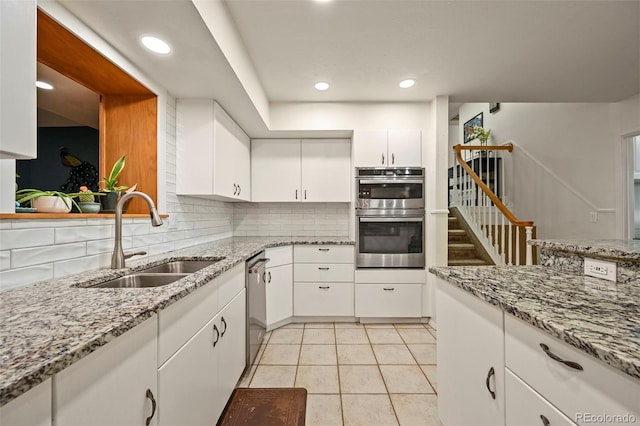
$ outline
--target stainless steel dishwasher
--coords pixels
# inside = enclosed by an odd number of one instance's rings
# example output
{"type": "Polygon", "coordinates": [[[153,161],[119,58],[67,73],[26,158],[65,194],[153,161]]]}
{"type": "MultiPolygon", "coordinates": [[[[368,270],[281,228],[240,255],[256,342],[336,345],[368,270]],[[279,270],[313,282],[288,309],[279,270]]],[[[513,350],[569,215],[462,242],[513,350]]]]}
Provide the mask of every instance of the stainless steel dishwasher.
{"type": "Polygon", "coordinates": [[[246,281],[247,296],[246,317],[246,368],[250,368],[259,350],[266,332],[266,275],[265,266],[268,261],[263,251],[247,260],[246,281]]]}

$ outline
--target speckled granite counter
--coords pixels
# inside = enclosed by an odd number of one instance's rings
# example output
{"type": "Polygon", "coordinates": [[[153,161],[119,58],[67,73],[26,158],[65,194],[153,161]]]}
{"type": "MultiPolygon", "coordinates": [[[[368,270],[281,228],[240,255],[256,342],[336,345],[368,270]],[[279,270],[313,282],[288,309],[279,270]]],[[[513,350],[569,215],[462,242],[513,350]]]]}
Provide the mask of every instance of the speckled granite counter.
{"type": "Polygon", "coordinates": [[[640,281],[616,283],[581,275],[567,273],[551,268],[539,266],[502,267],[484,266],[480,267],[433,267],[428,269],[435,275],[489,303],[500,307],[507,313],[521,319],[588,354],[640,380],[640,281]]]}
{"type": "Polygon", "coordinates": [[[55,280],[45,281],[25,287],[5,291],[0,293],[0,393],[1,406],[72,364],[196,289],[206,284],[216,277],[266,248],[294,244],[355,244],[350,239],[339,237],[311,238],[275,238],[248,237],[227,239],[153,256],[127,261],[127,269],[113,270],[104,268],[55,280]],[[98,283],[171,260],[188,259],[199,259],[206,260],[220,257],[224,259],[179,281],[162,287],[138,289],[117,288],[79,288],[78,285],[89,285],[98,283]]]}
{"type": "Polygon", "coordinates": [[[590,257],[604,258],[625,261],[623,260],[640,262],[640,240],[529,240],[528,244],[539,247],[544,250],[549,250],[567,252],[584,255],[590,257]]]}

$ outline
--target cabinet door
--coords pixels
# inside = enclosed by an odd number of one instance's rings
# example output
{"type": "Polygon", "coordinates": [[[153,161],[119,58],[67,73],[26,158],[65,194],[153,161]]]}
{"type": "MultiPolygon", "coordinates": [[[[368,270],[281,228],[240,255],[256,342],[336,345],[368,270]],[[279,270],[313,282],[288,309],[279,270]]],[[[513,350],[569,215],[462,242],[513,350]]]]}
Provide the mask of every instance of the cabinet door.
{"type": "Polygon", "coordinates": [[[150,424],[157,424],[157,405],[154,413],[152,398],[157,401],[157,318],[154,316],[57,374],[54,381],[54,411],[56,415],[56,426],[71,425],[144,425],[147,418],[152,416],[150,424]]]}
{"type": "Polygon", "coordinates": [[[293,264],[279,265],[281,266],[267,268],[266,298],[267,330],[271,329],[273,324],[293,316],[293,264]]]}
{"type": "Polygon", "coordinates": [[[0,408],[0,425],[13,426],[51,426],[52,422],[52,380],[49,379],[19,396],[0,408]]]}
{"type": "Polygon", "coordinates": [[[213,101],[208,99],[178,99],[176,103],[176,191],[178,195],[188,195],[205,196],[213,194],[214,190],[213,183],[214,183],[213,164],[214,159],[213,140],[213,101]]]}
{"type": "Polygon", "coordinates": [[[497,426],[505,424],[504,413],[505,396],[504,377],[504,348],[503,311],[470,295],[438,278],[436,303],[438,326],[438,343],[437,348],[438,370],[438,411],[443,424],[454,426],[458,425],[497,426]]]}
{"type": "Polygon", "coordinates": [[[354,152],[354,163],[355,167],[383,167],[387,165],[387,131],[375,131],[355,130],[353,134],[354,152]]]}
{"type": "Polygon", "coordinates": [[[213,128],[214,154],[213,159],[214,181],[214,194],[225,197],[232,198],[238,198],[241,191],[238,189],[240,172],[243,166],[247,166],[247,164],[243,164],[242,149],[244,141],[247,137],[237,124],[224,111],[217,103],[214,103],[214,123],[213,128]]]}
{"type": "Polygon", "coordinates": [[[236,196],[237,199],[243,201],[251,201],[251,172],[250,149],[250,138],[243,133],[242,136],[238,140],[236,146],[236,156],[235,167],[236,177],[235,181],[238,186],[238,192],[236,196]]]}
{"type": "Polygon", "coordinates": [[[211,424],[219,415],[225,403],[216,400],[216,392],[218,380],[218,372],[217,368],[220,338],[218,317],[214,317],[207,323],[175,354],[158,370],[158,387],[161,395],[159,417],[159,425],[173,426],[178,425],[198,425],[211,424]]]}
{"type": "MultiPolygon", "coordinates": [[[[216,399],[220,404],[220,412],[221,412],[230,396],[245,368],[246,364],[246,302],[245,298],[246,294],[246,290],[242,290],[217,316],[220,330],[220,336],[218,366],[218,393],[216,399]]],[[[213,418],[216,418],[221,414],[219,413],[213,418]]]]}
{"type": "Polygon", "coordinates": [[[301,152],[302,156],[302,201],[311,202],[349,202],[351,198],[351,188],[354,184],[351,180],[351,161],[350,157],[351,149],[349,140],[337,139],[319,139],[315,140],[302,140],[301,152]]]}
{"type": "Polygon", "coordinates": [[[36,80],[36,6],[35,0],[2,0],[0,4],[0,73],[1,77],[0,82],[0,127],[0,158],[36,158],[37,153],[36,122],[36,88],[34,84],[36,80]]]}
{"type": "Polygon", "coordinates": [[[422,162],[421,151],[421,130],[389,130],[388,135],[388,165],[392,167],[395,166],[421,166],[422,162]]]}
{"type": "Polygon", "coordinates": [[[291,139],[256,139],[251,141],[251,184],[253,201],[276,202],[299,201],[302,195],[300,188],[301,177],[300,166],[300,141],[291,139]]]}

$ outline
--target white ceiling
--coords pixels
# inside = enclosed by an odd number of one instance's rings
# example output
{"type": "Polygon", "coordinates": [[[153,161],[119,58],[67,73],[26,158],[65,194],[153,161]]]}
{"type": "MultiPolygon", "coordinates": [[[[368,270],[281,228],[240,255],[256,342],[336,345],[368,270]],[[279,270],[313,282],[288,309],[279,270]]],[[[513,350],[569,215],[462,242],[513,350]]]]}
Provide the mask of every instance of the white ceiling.
{"type": "MultiPolygon", "coordinates": [[[[226,0],[227,7],[250,57],[258,77],[270,102],[367,101],[402,102],[411,101],[428,102],[438,95],[449,95],[452,102],[612,102],[627,98],[640,92],[640,0],[622,1],[532,1],[510,0],[495,1],[381,0],[337,0],[321,3],[310,0],[226,0]],[[397,83],[404,78],[416,78],[417,84],[411,89],[399,89],[397,83]],[[319,80],[331,82],[331,88],[325,92],[317,92],[312,85],[319,80]]],[[[87,24],[149,76],[177,97],[211,97],[217,99],[251,136],[264,136],[267,129],[238,78],[190,0],[122,0],[60,0],[61,4],[87,24]],[[139,35],[151,33],[163,37],[174,47],[174,53],[167,58],[149,54],[138,43],[139,35]]]]}

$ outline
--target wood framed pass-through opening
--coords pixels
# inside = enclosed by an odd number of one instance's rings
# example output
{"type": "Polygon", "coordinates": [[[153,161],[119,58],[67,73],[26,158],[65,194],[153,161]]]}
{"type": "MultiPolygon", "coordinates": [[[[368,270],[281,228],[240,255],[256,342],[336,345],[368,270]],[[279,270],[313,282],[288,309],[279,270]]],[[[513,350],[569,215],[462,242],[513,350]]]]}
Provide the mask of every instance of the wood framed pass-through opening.
{"type": "MultiPolygon", "coordinates": [[[[131,186],[137,183],[137,190],[147,193],[157,204],[157,95],[38,8],[37,21],[37,60],[100,95],[99,156],[99,178],[107,176],[116,160],[122,156],[126,155],[126,165],[119,177],[119,184],[131,186]]],[[[141,199],[133,199],[128,207],[127,213],[148,213],[148,207],[141,199]]]]}

